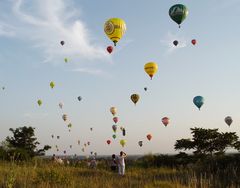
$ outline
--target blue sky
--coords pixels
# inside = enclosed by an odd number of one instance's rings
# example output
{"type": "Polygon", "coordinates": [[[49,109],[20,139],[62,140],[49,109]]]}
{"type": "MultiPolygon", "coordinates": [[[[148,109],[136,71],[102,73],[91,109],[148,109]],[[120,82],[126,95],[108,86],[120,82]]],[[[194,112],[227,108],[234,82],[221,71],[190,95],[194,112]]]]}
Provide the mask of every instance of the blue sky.
{"type": "MultiPolygon", "coordinates": [[[[5,90],[0,90],[0,123],[1,127],[0,140],[4,140],[10,133],[8,129],[26,125],[36,127],[36,133],[41,144],[58,145],[60,150],[59,154],[66,150],[68,154],[88,155],[92,151],[102,154],[108,154],[117,153],[122,149],[119,143],[119,139],[126,138],[127,144],[123,150],[130,154],[163,153],[174,153],[174,144],[177,139],[190,137],[190,127],[218,128],[222,131],[234,131],[240,133],[239,123],[240,67],[239,38],[240,28],[237,21],[240,16],[240,2],[236,0],[206,0],[195,2],[187,0],[183,1],[174,1],[152,0],[151,2],[131,0],[115,1],[87,1],[39,0],[35,1],[25,0],[6,0],[0,2],[0,87],[5,86],[5,90]],[[110,56],[106,51],[106,47],[112,44],[103,31],[104,22],[111,17],[118,17],[125,20],[127,27],[127,31],[110,56]],[[168,14],[169,7],[177,3],[185,4],[190,11],[180,30],[170,18],[168,14]],[[112,116],[108,109],[112,106],[118,107],[119,126],[126,127],[127,134],[125,138],[118,131],[116,140],[112,140],[112,116]],[[143,65],[152,60],[160,66],[158,72],[152,80],[144,73],[143,65]],[[205,103],[200,112],[193,104],[192,100],[195,95],[202,95],[205,99],[205,103]],[[72,131],[68,132],[66,124],[61,117],[65,112],[73,126],[72,131]],[[140,101],[135,107],[129,96],[134,93],[139,93],[140,101]],[[224,118],[229,115],[233,117],[233,125],[229,128],[224,122],[224,118]],[[162,125],[161,118],[167,115],[170,119],[170,123],[167,128],[162,125]],[[81,150],[87,140],[91,142],[83,154],[81,150]],[[176,48],[172,44],[173,40],[179,40],[180,45],[176,48]],[[150,142],[145,138],[148,133],[152,134],[153,138],[150,142]],[[50,138],[52,134],[61,136],[60,140],[50,138]],[[53,90],[48,86],[52,80],[56,85],[53,90]],[[137,144],[138,140],[144,140],[142,149],[137,144]],[[40,108],[37,104],[38,98],[44,102],[40,108]],[[197,40],[196,47],[191,44],[192,38],[197,40]],[[59,101],[64,103],[63,110],[58,107],[59,101]],[[109,147],[106,143],[106,139],[111,139],[112,143],[109,147]],[[77,100],[78,95],[83,97],[82,102],[77,100]],[[63,46],[59,45],[61,40],[67,43],[63,46]],[[65,56],[69,59],[69,63],[64,63],[65,56]],[[144,91],[143,87],[148,87],[148,92],[144,91]],[[81,140],[81,145],[77,145],[77,140],[81,140]],[[71,150],[68,145],[74,145],[71,150]],[[92,133],[89,127],[93,127],[92,133]]],[[[57,153],[53,148],[48,154],[57,153]]]]}

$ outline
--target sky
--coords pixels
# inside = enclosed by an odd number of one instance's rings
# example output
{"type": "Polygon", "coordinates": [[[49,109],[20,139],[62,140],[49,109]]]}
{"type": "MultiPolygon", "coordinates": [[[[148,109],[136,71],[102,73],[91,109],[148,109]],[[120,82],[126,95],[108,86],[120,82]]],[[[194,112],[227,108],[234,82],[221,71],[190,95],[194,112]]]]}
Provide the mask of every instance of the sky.
{"type": "Polygon", "coordinates": [[[154,0],[150,1],[136,0],[109,1],[69,0],[1,0],[0,6],[0,87],[6,87],[0,91],[0,140],[4,140],[7,136],[11,135],[9,128],[16,128],[22,126],[35,126],[36,136],[43,147],[46,143],[54,147],[47,154],[62,154],[65,149],[67,154],[88,155],[92,151],[100,154],[107,154],[118,153],[122,150],[129,154],[139,154],[158,153],[169,154],[176,153],[174,146],[177,139],[191,138],[190,127],[217,128],[222,132],[231,131],[240,135],[239,97],[240,93],[239,81],[240,77],[240,44],[238,19],[240,15],[240,0],[212,0],[192,1],[188,0],[176,1],[154,0]],[[106,47],[113,44],[104,33],[103,26],[106,20],[113,17],[123,18],[128,29],[111,54],[106,51],[106,47]],[[168,14],[169,7],[178,3],[186,5],[189,11],[188,16],[179,29],[177,24],[171,20],[168,14]],[[157,62],[158,70],[152,81],[144,71],[144,64],[150,61],[157,62]],[[114,105],[117,109],[118,124],[117,139],[112,139],[113,117],[109,110],[114,105]],[[204,96],[205,102],[200,112],[193,103],[193,98],[198,95],[204,96]],[[134,93],[140,94],[140,99],[135,107],[129,97],[134,93]],[[234,121],[229,128],[224,121],[225,116],[231,116],[234,121]],[[170,123],[166,128],[160,120],[165,116],[170,117],[170,123]],[[128,142],[123,149],[119,143],[119,139],[124,139],[128,142]],[[127,130],[124,138],[119,129],[122,125],[127,130]],[[64,122],[62,118],[63,113],[68,115],[68,121],[64,122]],[[152,141],[147,141],[146,134],[152,134],[152,141]],[[56,84],[52,90],[49,85],[52,80],[56,84]],[[197,43],[194,47],[191,43],[191,39],[196,39],[197,43]],[[137,145],[139,140],[143,140],[143,148],[137,145]],[[72,123],[71,133],[67,127],[67,123],[72,123]],[[178,40],[179,44],[176,48],[172,42],[178,40]],[[39,108],[37,99],[42,99],[42,104],[39,108]],[[64,105],[61,110],[58,105],[61,101],[64,105]],[[108,139],[113,142],[109,145],[105,144],[108,139]],[[89,141],[90,145],[85,148],[84,144],[89,141]],[[59,146],[59,152],[56,152],[55,145],[59,146]],[[60,45],[61,40],[65,41],[65,45],[60,45]],[[68,58],[68,63],[64,63],[64,58],[68,58]],[[78,101],[78,96],[82,97],[82,101],[78,101]],[[149,89],[144,92],[144,86],[149,89]],[[84,147],[85,153],[80,149],[84,147]],[[89,131],[92,126],[94,131],[89,131]],[[59,141],[55,136],[60,136],[59,141]],[[81,144],[76,143],[79,139],[81,144]]]}

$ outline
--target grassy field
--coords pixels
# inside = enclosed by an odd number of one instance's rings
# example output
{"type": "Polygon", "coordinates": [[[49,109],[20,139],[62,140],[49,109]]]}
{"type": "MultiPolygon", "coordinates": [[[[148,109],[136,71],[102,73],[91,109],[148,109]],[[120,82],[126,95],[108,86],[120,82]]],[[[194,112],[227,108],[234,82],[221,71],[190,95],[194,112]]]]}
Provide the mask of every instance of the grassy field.
{"type": "MultiPolygon", "coordinates": [[[[90,169],[86,166],[82,165],[59,165],[41,160],[34,160],[36,161],[18,163],[0,162],[0,187],[27,187],[31,188],[36,187],[42,188],[55,187],[69,187],[92,188],[112,188],[110,187],[119,188],[137,187],[142,188],[171,188],[200,187],[204,188],[211,187],[226,187],[216,181],[213,177],[202,174],[198,177],[194,171],[184,169],[158,168],[151,168],[131,167],[127,168],[125,177],[121,177],[116,173],[111,172],[106,166],[105,164],[100,162],[97,169],[90,169]]],[[[238,187],[231,183],[228,187],[238,187]]]]}

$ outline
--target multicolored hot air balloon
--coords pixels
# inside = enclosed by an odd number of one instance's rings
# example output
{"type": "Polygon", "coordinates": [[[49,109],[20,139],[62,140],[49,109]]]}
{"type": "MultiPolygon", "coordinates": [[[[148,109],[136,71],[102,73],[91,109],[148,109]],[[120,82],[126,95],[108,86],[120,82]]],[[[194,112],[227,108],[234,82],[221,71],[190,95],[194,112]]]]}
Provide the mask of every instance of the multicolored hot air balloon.
{"type": "Polygon", "coordinates": [[[176,47],[178,45],[178,41],[176,40],[174,40],[173,43],[176,47]]]}
{"type": "Polygon", "coordinates": [[[224,119],[226,124],[230,127],[230,125],[231,125],[233,121],[231,116],[226,116],[228,117],[224,117],[226,118],[224,119]]]}
{"type": "Polygon", "coordinates": [[[110,109],[110,113],[111,112],[113,116],[115,116],[117,112],[117,108],[115,107],[111,107],[110,109]]]}
{"type": "Polygon", "coordinates": [[[136,105],[137,102],[139,101],[140,97],[138,94],[132,94],[130,97],[133,103],[136,105]]]}
{"type": "Polygon", "coordinates": [[[107,144],[110,145],[111,141],[112,140],[107,140],[107,144]]]}
{"type": "Polygon", "coordinates": [[[184,21],[188,14],[188,10],[186,6],[181,4],[176,4],[172,6],[169,10],[169,15],[173,21],[177,23],[179,26],[180,29],[180,24],[184,21]]]}
{"type": "Polygon", "coordinates": [[[39,99],[37,102],[40,107],[42,105],[42,101],[39,99]]]}
{"type": "Polygon", "coordinates": [[[141,148],[143,144],[143,141],[139,141],[138,144],[141,148]]]}
{"type": "Polygon", "coordinates": [[[116,124],[119,120],[118,117],[114,117],[113,120],[116,124]]]}
{"type": "Polygon", "coordinates": [[[158,70],[158,65],[157,64],[153,62],[148,62],[150,63],[146,63],[144,67],[145,72],[149,75],[151,79],[152,79],[152,78],[154,75],[154,73],[155,75],[158,70]]]}
{"type": "Polygon", "coordinates": [[[108,46],[107,49],[108,53],[111,54],[113,50],[113,47],[112,46],[108,46]]]}
{"type": "Polygon", "coordinates": [[[114,133],[116,133],[117,127],[117,125],[112,125],[112,130],[113,128],[114,133]]]}
{"type": "Polygon", "coordinates": [[[201,96],[196,96],[195,98],[194,96],[193,103],[198,107],[199,111],[201,107],[204,103],[204,98],[201,96]]]}
{"type": "Polygon", "coordinates": [[[62,117],[63,120],[66,121],[67,121],[67,115],[65,114],[63,114],[62,117]]]}
{"type": "Polygon", "coordinates": [[[162,119],[162,123],[166,126],[165,127],[169,124],[169,120],[170,121],[168,117],[163,117],[162,119]]]}
{"type": "Polygon", "coordinates": [[[114,45],[115,47],[116,45],[116,43],[121,39],[124,34],[126,30],[126,25],[124,21],[125,20],[123,20],[119,18],[111,18],[105,22],[104,27],[105,34],[107,35],[109,39],[113,41],[114,45]]]}
{"type": "Polygon", "coordinates": [[[123,148],[125,146],[127,141],[123,139],[119,141],[121,142],[120,143],[123,148]]]}
{"type": "Polygon", "coordinates": [[[50,82],[50,87],[53,89],[55,87],[55,83],[53,82],[54,81],[50,82]]]}
{"type": "Polygon", "coordinates": [[[152,135],[150,134],[149,134],[146,136],[149,141],[152,139],[152,135]]]}

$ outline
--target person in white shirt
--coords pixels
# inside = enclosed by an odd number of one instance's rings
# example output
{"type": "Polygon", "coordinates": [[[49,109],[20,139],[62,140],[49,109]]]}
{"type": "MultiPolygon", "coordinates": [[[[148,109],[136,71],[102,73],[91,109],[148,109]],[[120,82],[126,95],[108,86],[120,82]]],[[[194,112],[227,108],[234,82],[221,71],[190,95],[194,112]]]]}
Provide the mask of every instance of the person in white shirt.
{"type": "Polygon", "coordinates": [[[119,175],[124,176],[125,174],[125,162],[126,152],[125,154],[122,150],[120,153],[120,156],[118,158],[118,169],[119,175]]]}

